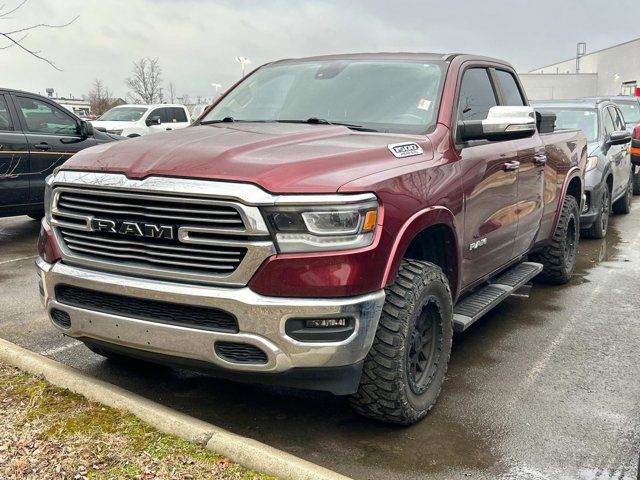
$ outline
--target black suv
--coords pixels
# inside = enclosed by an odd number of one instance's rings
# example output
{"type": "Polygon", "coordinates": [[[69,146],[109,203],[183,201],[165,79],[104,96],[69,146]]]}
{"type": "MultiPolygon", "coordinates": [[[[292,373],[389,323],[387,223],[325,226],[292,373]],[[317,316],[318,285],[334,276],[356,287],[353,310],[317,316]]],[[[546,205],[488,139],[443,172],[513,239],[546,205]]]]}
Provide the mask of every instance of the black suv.
{"type": "Polygon", "coordinates": [[[41,217],[44,210],[43,203],[45,179],[53,170],[76,152],[95,145],[124,138],[94,130],[90,123],[83,121],[71,112],[46,97],[26,92],[0,88],[0,217],[26,214],[34,218],[41,217]]]}

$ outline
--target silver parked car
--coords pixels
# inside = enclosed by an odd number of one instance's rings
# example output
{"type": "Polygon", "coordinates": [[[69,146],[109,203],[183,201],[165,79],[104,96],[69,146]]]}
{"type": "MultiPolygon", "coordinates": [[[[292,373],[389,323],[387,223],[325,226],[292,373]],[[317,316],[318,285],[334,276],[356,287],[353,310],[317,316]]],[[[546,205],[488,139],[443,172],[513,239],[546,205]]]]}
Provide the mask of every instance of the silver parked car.
{"type": "Polygon", "coordinates": [[[617,213],[630,213],[633,190],[633,181],[629,145],[631,141],[631,133],[627,130],[622,113],[616,104],[606,99],[576,99],[532,102],[534,108],[543,112],[550,112],[556,115],[555,131],[581,129],[587,138],[588,158],[585,176],[585,191],[586,199],[580,219],[582,235],[591,238],[603,238],[606,234],[611,210],[617,213]]]}

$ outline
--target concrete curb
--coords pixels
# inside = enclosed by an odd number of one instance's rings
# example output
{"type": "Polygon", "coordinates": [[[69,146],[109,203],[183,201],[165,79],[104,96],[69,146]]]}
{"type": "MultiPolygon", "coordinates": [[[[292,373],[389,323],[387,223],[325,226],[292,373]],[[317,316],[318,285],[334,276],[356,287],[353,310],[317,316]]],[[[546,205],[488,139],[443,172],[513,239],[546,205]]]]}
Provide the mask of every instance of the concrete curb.
{"type": "Polygon", "coordinates": [[[202,445],[250,469],[277,477],[284,480],[347,480],[349,478],[312,463],[249,438],[234,434],[216,426],[181,413],[109,383],[93,378],[65,365],[0,338],[0,360],[34,375],[41,376],[51,383],[113,408],[125,410],[162,432],[174,435],[202,445]]]}

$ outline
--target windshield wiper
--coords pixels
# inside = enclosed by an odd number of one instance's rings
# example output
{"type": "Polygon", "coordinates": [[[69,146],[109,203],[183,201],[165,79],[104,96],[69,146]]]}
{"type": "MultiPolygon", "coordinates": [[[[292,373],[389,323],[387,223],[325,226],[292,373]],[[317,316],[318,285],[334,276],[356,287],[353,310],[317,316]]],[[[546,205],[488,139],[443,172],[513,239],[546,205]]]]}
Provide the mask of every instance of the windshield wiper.
{"type": "Polygon", "coordinates": [[[318,124],[336,126],[344,126],[351,129],[360,131],[369,132],[377,132],[377,130],[361,126],[362,125],[332,121],[315,117],[311,117],[306,120],[277,120],[277,122],[284,123],[295,123],[318,124]]]}
{"type": "Polygon", "coordinates": [[[227,116],[222,119],[218,120],[215,120],[203,121],[198,124],[203,125],[204,125],[220,123],[234,123],[235,119],[231,116],[227,116]]]}

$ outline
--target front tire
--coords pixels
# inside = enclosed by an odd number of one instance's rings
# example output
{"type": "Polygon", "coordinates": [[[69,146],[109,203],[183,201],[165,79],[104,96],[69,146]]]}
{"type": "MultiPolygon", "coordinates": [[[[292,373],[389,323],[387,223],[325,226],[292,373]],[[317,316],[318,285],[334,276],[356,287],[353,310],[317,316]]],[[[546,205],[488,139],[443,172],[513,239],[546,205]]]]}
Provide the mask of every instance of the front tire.
{"type": "Polygon", "coordinates": [[[631,173],[624,195],[613,204],[613,212],[620,214],[626,214],[630,213],[633,194],[633,176],[631,173]]]}
{"type": "Polygon", "coordinates": [[[582,230],[582,234],[585,238],[598,239],[605,238],[608,227],[609,220],[611,212],[611,195],[608,186],[605,185],[602,192],[602,197],[600,200],[600,210],[591,227],[587,229],[582,230]]]}
{"type": "Polygon", "coordinates": [[[552,284],[564,284],[570,280],[575,267],[579,237],[579,209],[577,201],[573,196],[567,195],[563,204],[559,221],[550,244],[540,251],[530,256],[531,261],[543,263],[543,270],[535,279],[552,284]]]}
{"type": "Polygon", "coordinates": [[[396,282],[386,289],[386,300],[372,347],[365,359],[362,376],[357,393],[350,397],[351,406],[361,415],[393,424],[410,425],[422,419],[433,407],[440,393],[448,365],[451,350],[453,331],[452,314],[453,306],[448,280],[438,266],[428,262],[405,259],[401,263],[396,282]]]}

